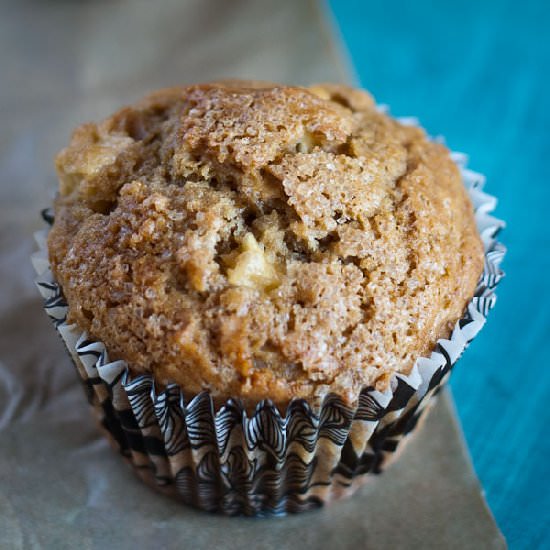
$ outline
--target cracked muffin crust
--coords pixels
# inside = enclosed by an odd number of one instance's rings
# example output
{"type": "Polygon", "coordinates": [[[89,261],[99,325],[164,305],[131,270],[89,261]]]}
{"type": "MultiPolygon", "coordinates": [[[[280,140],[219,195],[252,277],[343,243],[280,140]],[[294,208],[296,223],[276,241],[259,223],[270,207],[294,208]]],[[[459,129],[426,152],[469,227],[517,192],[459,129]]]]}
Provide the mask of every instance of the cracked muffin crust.
{"type": "Polygon", "coordinates": [[[368,93],[335,84],[301,88],[245,81],[229,81],[160,91],[96,124],[84,124],[75,131],[69,146],[56,157],[61,189],[55,203],[55,221],[48,240],[50,262],[69,304],[69,319],[106,344],[112,359],[125,359],[133,373],[152,372],[158,383],[177,382],[189,395],[207,389],[218,402],[237,396],[250,406],[267,397],[283,408],[294,396],[317,402],[330,391],[353,403],[363,385],[385,389],[393,372],[409,372],[418,356],[429,354],[439,338],[447,337],[471,298],[483,266],[483,251],[469,199],[446,147],[429,141],[422,130],[402,125],[377,111],[368,93]]]}

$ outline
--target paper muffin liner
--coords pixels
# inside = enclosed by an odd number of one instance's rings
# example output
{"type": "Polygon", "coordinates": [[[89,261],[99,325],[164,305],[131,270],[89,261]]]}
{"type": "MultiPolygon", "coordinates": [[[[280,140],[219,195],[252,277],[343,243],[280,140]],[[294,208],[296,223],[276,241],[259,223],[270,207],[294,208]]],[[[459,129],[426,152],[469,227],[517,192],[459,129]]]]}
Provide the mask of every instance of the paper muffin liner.
{"type": "MultiPolygon", "coordinates": [[[[485,177],[467,169],[465,155],[452,153],[474,205],[476,222],[485,248],[484,271],[464,315],[456,324],[450,338],[439,340],[430,356],[419,358],[409,374],[395,374],[384,393],[367,386],[360,393],[356,407],[350,408],[336,395],[328,395],[319,407],[313,408],[303,399],[294,399],[283,415],[270,400],[261,401],[250,416],[238,399],[230,399],[216,409],[210,394],[187,395],[176,383],[159,388],[150,374],[133,374],[124,361],[110,361],[104,344],[91,338],[75,325],[66,323],[67,306],[61,289],[51,273],[46,250],[46,230],[35,235],[40,249],[33,257],[33,264],[38,274],[37,285],[45,301],[45,309],[63,340],[81,378],[89,401],[101,426],[110,440],[143,480],[160,490],[204,510],[232,515],[282,515],[318,507],[349,493],[372,474],[381,472],[403,439],[415,426],[426,407],[445,382],[454,364],[482,327],[496,300],[495,289],[503,274],[499,267],[506,249],[495,238],[504,223],[490,215],[496,204],[495,198],[482,192],[485,177]]],[[[51,214],[45,211],[44,218],[51,223],[51,214]]]]}

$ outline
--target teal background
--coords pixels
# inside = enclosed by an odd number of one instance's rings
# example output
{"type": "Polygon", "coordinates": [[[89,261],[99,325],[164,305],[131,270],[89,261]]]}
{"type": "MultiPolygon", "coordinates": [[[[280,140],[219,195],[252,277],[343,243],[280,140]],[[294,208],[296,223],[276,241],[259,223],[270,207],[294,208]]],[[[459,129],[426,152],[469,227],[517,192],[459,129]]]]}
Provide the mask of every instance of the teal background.
{"type": "Polygon", "coordinates": [[[378,102],[390,104],[392,113],[399,116],[415,115],[431,135],[444,135],[450,148],[470,154],[470,167],[487,175],[486,191],[499,197],[496,215],[508,223],[500,238],[509,249],[503,267],[507,275],[498,290],[498,301],[484,329],[454,370],[451,384],[473,461],[494,515],[512,549],[550,548],[550,441],[549,430],[550,362],[550,298],[547,284],[550,265],[550,143],[550,1],[490,1],[432,2],[424,0],[395,2],[341,1],[328,2],[350,53],[360,83],[372,92],[378,102]]]}

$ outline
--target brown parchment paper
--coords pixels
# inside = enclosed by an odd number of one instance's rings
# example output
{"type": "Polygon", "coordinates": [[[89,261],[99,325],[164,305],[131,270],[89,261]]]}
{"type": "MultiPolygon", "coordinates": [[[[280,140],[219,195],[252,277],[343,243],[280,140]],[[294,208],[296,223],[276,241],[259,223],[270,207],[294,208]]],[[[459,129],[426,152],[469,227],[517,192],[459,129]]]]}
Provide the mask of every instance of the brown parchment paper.
{"type": "Polygon", "coordinates": [[[390,471],[365,486],[353,498],[319,511],[282,519],[257,520],[215,517],[189,508],[158,495],[139,482],[98,433],[72,366],[45,314],[33,284],[34,275],[28,259],[33,249],[32,230],[40,228],[37,210],[49,204],[56,185],[51,156],[66,143],[71,129],[82,121],[100,117],[155,88],[172,84],[233,76],[297,83],[352,80],[348,62],[317,4],[301,1],[146,0],[60,1],[21,0],[0,2],[0,109],[3,129],[0,133],[0,548],[378,548],[502,548],[506,546],[484,503],[448,395],[444,394],[390,471]]]}

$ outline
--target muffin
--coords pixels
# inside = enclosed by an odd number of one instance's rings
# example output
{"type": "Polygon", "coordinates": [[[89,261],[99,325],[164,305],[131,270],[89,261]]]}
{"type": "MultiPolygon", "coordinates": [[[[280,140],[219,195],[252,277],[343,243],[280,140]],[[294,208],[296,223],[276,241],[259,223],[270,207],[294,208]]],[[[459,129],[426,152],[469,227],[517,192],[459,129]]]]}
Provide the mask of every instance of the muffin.
{"type": "Polygon", "coordinates": [[[88,390],[89,399],[117,447],[147,481],[201,508],[232,514],[282,513],[316,507],[345,493],[355,479],[379,471],[403,435],[409,432],[469,340],[481,327],[500,275],[496,260],[487,268],[487,251],[500,259],[500,250],[492,237],[498,227],[489,227],[485,248],[477,228],[471,197],[482,202],[486,195],[465,189],[464,174],[444,145],[430,141],[420,128],[402,124],[379,111],[367,92],[331,83],[303,88],[248,81],[228,81],[162,90],[100,122],[81,125],[56,160],[60,185],[46,247],[52,275],[41,286],[49,313],[54,318],[88,390]],[[483,264],[493,276],[488,286],[483,264]]]}

